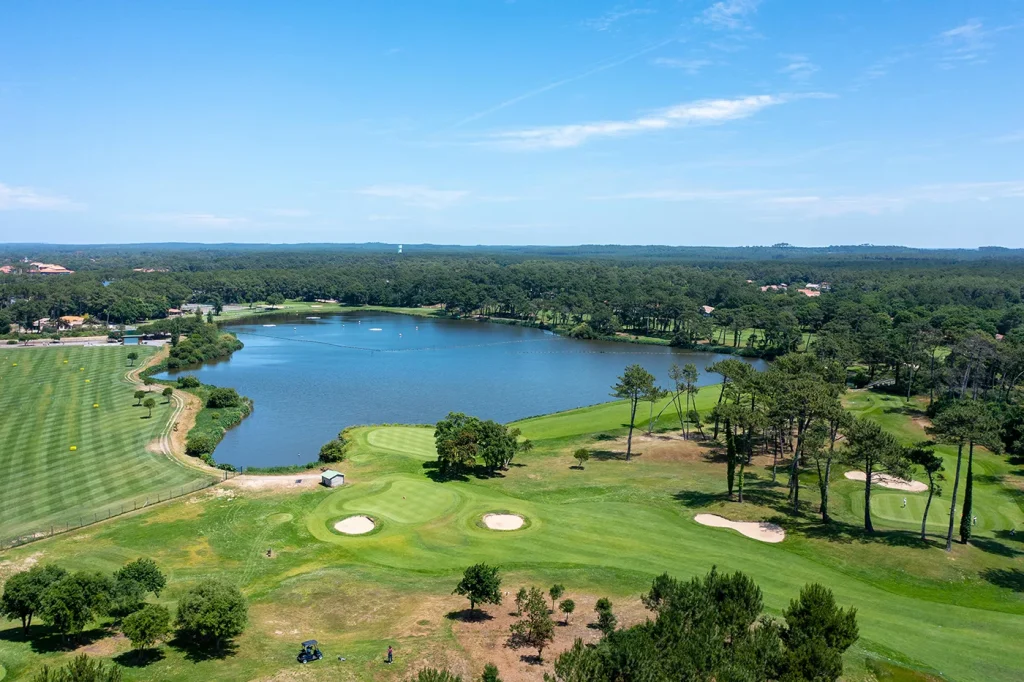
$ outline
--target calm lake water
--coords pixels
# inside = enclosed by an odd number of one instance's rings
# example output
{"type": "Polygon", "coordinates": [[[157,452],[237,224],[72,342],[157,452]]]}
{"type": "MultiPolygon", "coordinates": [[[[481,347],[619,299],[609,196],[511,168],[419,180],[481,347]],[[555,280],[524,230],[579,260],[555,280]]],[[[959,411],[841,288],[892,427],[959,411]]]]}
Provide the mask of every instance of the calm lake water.
{"type": "MultiPolygon", "coordinates": [[[[700,385],[718,382],[718,375],[705,373],[703,367],[726,356],[681,351],[666,347],[566,339],[542,330],[492,323],[424,318],[382,313],[353,312],[310,320],[303,316],[261,318],[258,324],[224,325],[246,345],[230,359],[178,373],[195,374],[205,383],[234,388],[255,401],[254,413],[226,435],[214,454],[217,461],[242,466],[273,466],[314,462],[320,447],[347,426],[380,423],[434,423],[451,410],[504,422],[611,400],[610,387],[627,364],[640,363],[656,376],[660,385],[671,385],[667,374],[671,363],[695,363],[701,372],[700,385]]],[[[751,361],[761,369],[764,361],[751,361]]]]}

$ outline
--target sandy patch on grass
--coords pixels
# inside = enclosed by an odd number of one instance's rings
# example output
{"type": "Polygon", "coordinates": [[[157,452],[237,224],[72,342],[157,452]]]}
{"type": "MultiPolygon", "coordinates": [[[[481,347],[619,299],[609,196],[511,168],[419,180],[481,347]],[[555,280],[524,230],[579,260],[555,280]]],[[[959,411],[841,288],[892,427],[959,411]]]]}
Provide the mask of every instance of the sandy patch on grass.
{"type": "Polygon", "coordinates": [[[352,516],[344,519],[334,524],[334,528],[339,532],[349,535],[358,535],[368,533],[376,528],[373,520],[369,516],[359,516],[352,516]]]}
{"type": "MultiPolygon", "coordinates": [[[[910,481],[894,477],[881,473],[874,473],[872,476],[872,483],[882,487],[911,492],[923,492],[928,490],[928,485],[917,481],[910,481]]],[[[847,471],[844,475],[848,479],[862,482],[866,480],[866,476],[865,472],[859,471],[847,471]]]]}
{"type": "Polygon", "coordinates": [[[782,542],[785,538],[785,531],[778,525],[766,522],[739,522],[730,520],[714,514],[698,514],[693,518],[696,522],[706,526],[733,529],[745,536],[762,542],[775,543],[782,542]]]}
{"type": "Polygon", "coordinates": [[[78,647],[74,652],[79,654],[84,653],[92,657],[109,657],[130,649],[131,647],[129,640],[122,633],[117,633],[110,636],[104,637],[87,645],[78,647]]]}
{"type": "Polygon", "coordinates": [[[484,525],[491,530],[506,531],[516,530],[522,527],[525,522],[522,516],[511,514],[485,514],[482,519],[484,525]]]}
{"type": "Polygon", "coordinates": [[[43,552],[35,552],[19,560],[10,560],[0,561],[0,585],[6,580],[6,578],[14,574],[28,570],[37,564],[43,555],[43,552]]]}
{"type": "Polygon", "coordinates": [[[164,454],[162,446],[162,438],[156,438],[151,440],[147,443],[145,448],[147,452],[154,454],[164,454]]]}
{"type": "Polygon", "coordinates": [[[242,475],[231,478],[223,482],[223,486],[248,490],[282,490],[299,489],[306,490],[317,487],[321,480],[320,472],[285,475],[242,475]]]}
{"type": "MultiPolygon", "coordinates": [[[[458,619],[452,621],[452,632],[471,663],[463,669],[464,679],[473,679],[487,662],[494,663],[499,669],[501,679],[505,682],[535,682],[541,679],[544,673],[553,673],[553,665],[559,654],[571,648],[576,638],[582,639],[584,643],[595,643],[601,639],[600,631],[587,626],[596,619],[594,609],[598,595],[580,595],[569,590],[563,598],[572,598],[577,606],[568,625],[564,625],[564,616],[557,612],[551,615],[556,622],[554,641],[544,651],[544,661],[540,665],[533,660],[537,650],[523,649],[516,651],[504,646],[508,638],[510,626],[519,619],[515,614],[514,596],[519,586],[510,585],[501,606],[488,607],[487,614],[492,618],[484,620],[458,619]]],[[[623,600],[613,599],[613,610],[618,618],[620,627],[628,627],[642,621],[650,615],[637,599],[623,600]]],[[[461,599],[458,609],[465,609],[469,604],[461,599]]],[[[451,665],[453,672],[460,672],[460,666],[451,665]]]]}
{"type": "MultiPolygon", "coordinates": [[[[712,453],[708,441],[702,441],[694,434],[687,440],[678,433],[667,432],[649,436],[645,433],[634,433],[632,444],[632,458],[641,458],[646,462],[688,462],[705,461],[712,453]]],[[[598,441],[591,446],[591,450],[614,453],[624,460],[626,455],[627,439],[624,437],[609,441],[598,441]]]]}

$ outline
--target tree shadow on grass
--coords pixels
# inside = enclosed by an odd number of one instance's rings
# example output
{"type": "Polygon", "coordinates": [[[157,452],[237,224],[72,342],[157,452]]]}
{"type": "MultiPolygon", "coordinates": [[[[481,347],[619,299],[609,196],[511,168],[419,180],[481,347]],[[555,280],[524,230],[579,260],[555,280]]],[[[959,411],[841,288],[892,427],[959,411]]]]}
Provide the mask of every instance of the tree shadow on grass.
{"type": "Polygon", "coordinates": [[[480,609],[471,609],[467,608],[460,610],[453,610],[444,615],[446,619],[466,623],[478,623],[493,620],[493,616],[486,612],[480,609]]]}
{"type": "Polygon", "coordinates": [[[465,482],[470,480],[462,471],[454,470],[442,471],[436,461],[429,461],[423,462],[422,467],[426,471],[426,475],[431,481],[438,482],[458,481],[465,482]]]}
{"type": "Polygon", "coordinates": [[[1024,592],[1024,571],[1016,568],[1010,569],[987,569],[981,573],[981,577],[990,583],[998,587],[1010,589],[1016,592],[1024,592]]]}
{"type": "Polygon", "coordinates": [[[527,664],[532,665],[541,665],[543,662],[542,658],[534,654],[524,654],[520,656],[520,661],[527,664]]]}
{"type": "Polygon", "coordinates": [[[186,659],[191,662],[198,662],[210,660],[222,660],[234,655],[237,650],[237,644],[232,640],[224,641],[218,649],[213,643],[203,642],[198,642],[177,634],[168,644],[183,654],[186,659]]]}
{"type": "Polygon", "coordinates": [[[135,668],[143,668],[162,660],[166,657],[162,648],[148,648],[146,649],[129,651],[120,654],[112,659],[118,664],[124,667],[135,668]]]}
{"type": "Polygon", "coordinates": [[[88,630],[73,636],[68,636],[55,632],[51,628],[40,625],[34,625],[29,628],[28,634],[23,633],[20,623],[15,627],[0,632],[0,641],[6,641],[14,643],[27,643],[34,653],[52,653],[73,650],[81,646],[87,646],[114,633],[106,627],[99,627],[88,630]]]}
{"type": "Polygon", "coordinates": [[[848,544],[856,542],[867,544],[882,544],[895,547],[906,547],[920,549],[926,549],[939,546],[929,540],[922,540],[918,531],[902,530],[876,530],[870,534],[860,525],[851,524],[833,519],[827,525],[818,519],[811,520],[805,517],[800,519],[790,519],[789,528],[810,538],[848,544]]]}
{"type": "MultiPolygon", "coordinates": [[[[625,452],[614,451],[610,450],[590,450],[591,459],[598,461],[608,461],[619,460],[624,461],[626,460],[626,456],[625,452]]],[[[633,451],[631,454],[631,459],[639,457],[643,452],[633,451]]]]}
{"type": "Polygon", "coordinates": [[[980,549],[988,553],[1004,557],[1011,558],[1024,554],[1024,551],[1015,548],[1007,545],[1000,541],[988,538],[972,537],[969,543],[980,549]]]}

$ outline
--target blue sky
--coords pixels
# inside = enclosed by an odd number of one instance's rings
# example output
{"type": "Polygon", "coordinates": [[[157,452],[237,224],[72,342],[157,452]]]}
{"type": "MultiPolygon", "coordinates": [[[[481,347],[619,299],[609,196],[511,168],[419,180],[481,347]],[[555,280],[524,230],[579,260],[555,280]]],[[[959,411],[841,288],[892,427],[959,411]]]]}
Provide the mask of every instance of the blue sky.
{"type": "Polygon", "coordinates": [[[622,2],[519,0],[332,2],[76,2],[9,0],[0,5],[0,241],[97,242],[195,241],[516,244],[635,243],[741,245],[784,241],[801,245],[866,243],[945,247],[1024,244],[1024,1],[728,0],[622,2]]]}

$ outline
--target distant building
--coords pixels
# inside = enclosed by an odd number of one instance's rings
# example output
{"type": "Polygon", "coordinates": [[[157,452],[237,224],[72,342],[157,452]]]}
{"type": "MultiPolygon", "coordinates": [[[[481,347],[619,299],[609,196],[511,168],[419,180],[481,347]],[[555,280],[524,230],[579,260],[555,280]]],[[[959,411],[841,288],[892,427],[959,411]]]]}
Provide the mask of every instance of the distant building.
{"type": "Polygon", "coordinates": [[[788,284],[776,284],[761,286],[760,289],[763,292],[770,291],[784,291],[788,290],[788,284]]]}
{"type": "Polygon", "coordinates": [[[997,341],[1001,341],[1004,339],[1004,335],[1002,334],[997,333],[996,335],[995,333],[995,340],[997,341]]]}
{"type": "Polygon", "coordinates": [[[0,273],[5,274],[12,274],[14,271],[14,267],[10,265],[6,265],[4,266],[0,266],[0,273]]]}
{"type": "Polygon", "coordinates": [[[83,326],[86,318],[83,316],[75,316],[70,315],[66,316],[59,317],[59,326],[65,328],[71,328],[83,326]]]}
{"type": "Polygon", "coordinates": [[[329,488],[338,487],[344,484],[345,479],[344,474],[333,470],[327,470],[323,472],[322,471],[321,480],[322,485],[329,488]]]}
{"type": "Polygon", "coordinates": [[[62,266],[54,264],[38,262],[31,262],[28,272],[30,274],[52,275],[73,274],[74,271],[68,269],[62,266]]]}
{"type": "Polygon", "coordinates": [[[820,290],[821,286],[820,284],[812,283],[807,283],[805,286],[806,289],[816,290],[820,290]]]}
{"type": "Polygon", "coordinates": [[[701,311],[704,316],[710,316],[714,312],[715,308],[711,306],[707,305],[701,306],[701,311]]]}
{"type": "Polygon", "coordinates": [[[806,296],[811,297],[817,297],[821,295],[821,292],[818,290],[807,288],[798,289],[798,292],[806,296]]]}
{"type": "Polygon", "coordinates": [[[169,308],[167,312],[167,317],[179,317],[184,315],[184,313],[181,309],[175,308],[169,308]]]}

